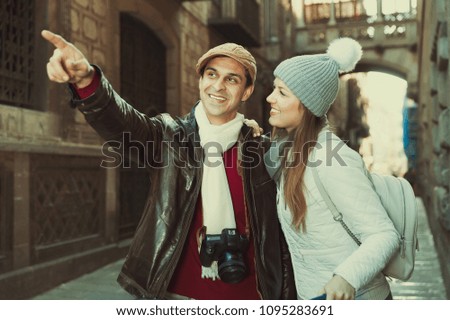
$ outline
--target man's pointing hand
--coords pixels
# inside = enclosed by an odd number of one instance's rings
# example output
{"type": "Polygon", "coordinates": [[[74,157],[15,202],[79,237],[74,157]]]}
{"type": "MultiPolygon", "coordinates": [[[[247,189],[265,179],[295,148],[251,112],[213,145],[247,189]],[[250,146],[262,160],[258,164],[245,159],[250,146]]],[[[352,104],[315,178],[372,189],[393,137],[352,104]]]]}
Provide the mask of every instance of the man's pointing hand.
{"type": "Polygon", "coordinates": [[[79,49],[59,35],[44,29],[41,33],[42,37],[52,44],[55,48],[52,56],[47,64],[47,73],[50,80],[59,83],[67,83],[69,82],[74,84],[79,88],[85,87],[91,83],[94,75],[94,69],[79,49]]]}

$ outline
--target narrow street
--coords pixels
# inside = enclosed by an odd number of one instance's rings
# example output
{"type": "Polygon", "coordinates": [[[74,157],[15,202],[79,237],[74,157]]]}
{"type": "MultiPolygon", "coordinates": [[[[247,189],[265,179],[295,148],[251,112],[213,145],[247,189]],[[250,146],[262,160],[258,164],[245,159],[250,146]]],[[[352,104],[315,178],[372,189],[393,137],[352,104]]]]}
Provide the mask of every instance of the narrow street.
{"type": "MultiPolygon", "coordinates": [[[[420,249],[417,253],[416,258],[416,266],[413,275],[409,281],[405,282],[393,280],[391,286],[394,299],[403,300],[413,299],[420,300],[442,300],[449,299],[447,298],[441,271],[432,235],[426,218],[426,214],[421,200],[418,197],[419,217],[419,225],[418,234],[420,249]]],[[[44,300],[127,300],[134,298],[129,295],[117,284],[116,279],[123,261],[119,260],[95,271],[72,281],[63,284],[47,292],[34,297],[33,299],[44,300]]]]}

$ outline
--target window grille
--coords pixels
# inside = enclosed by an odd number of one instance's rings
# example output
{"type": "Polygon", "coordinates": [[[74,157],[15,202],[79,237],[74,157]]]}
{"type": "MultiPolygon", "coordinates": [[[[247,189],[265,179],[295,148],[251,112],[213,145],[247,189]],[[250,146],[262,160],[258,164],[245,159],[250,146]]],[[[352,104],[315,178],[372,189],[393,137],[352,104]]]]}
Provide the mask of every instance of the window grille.
{"type": "Polygon", "coordinates": [[[33,84],[34,62],[35,14],[35,0],[0,0],[0,103],[24,107],[32,107],[32,94],[33,84]]]}
{"type": "Polygon", "coordinates": [[[97,158],[85,158],[69,156],[39,155],[31,156],[30,181],[30,216],[32,256],[35,261],[41,261],[84,250],[84,242],[89,241],[92,248],[94,240],[102,237],[104,229],[103,225],[105,193],[105,180],[104,171],[99,168],[97,158]]]}

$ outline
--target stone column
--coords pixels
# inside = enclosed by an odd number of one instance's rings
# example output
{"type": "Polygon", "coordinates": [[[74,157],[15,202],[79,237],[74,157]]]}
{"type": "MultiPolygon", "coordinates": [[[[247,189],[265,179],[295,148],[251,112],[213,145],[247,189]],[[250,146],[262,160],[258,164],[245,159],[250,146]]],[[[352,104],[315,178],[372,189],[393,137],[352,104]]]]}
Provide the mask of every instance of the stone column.
{"type": "Polygon", "coordinates": [[[363,0],[358,0],[357,4],[356,5],[354,15],[359,17],[360,16],[364,13],[364,9],[363,0]]]}
{"type": "Polygon", "coordinates": [[[292,4],[293,10],[295,14],[296,18],[296,27],[300,28],[304,28],[305,27],[304,8],[304,0],[293,0],[292,4]]]}
{"type": "Polygon", "coordinates": [[[117,181],[120,170],[116,168],[105,168],[106,181],[105,184],[105,237],[108,241],[113,242],[117,241],[117,231],[119,228],[119,214],[120,214],[118,202],[120,195],[118,194],[117,181]]]}
{"type": "Polygon", "coordinates": [[[221,3],[222,18],[226,17],[230,17],[231,18],[236,16],[236,1],[234,0],[222,0],[221,3]]]}
{"type": "Polygon", "coordinates": [[[330,7],[330,21],[329,19],[328,25],[336,25],[335,9],[335,5],[334,0],[331,0],[330,7]]]}
{"type": "Polygon", "coordinates": [[[20,152],[14,153],[14,167],[13,190],[14,195],[13,208],[13,269],[17,269],[28,266],[30,263],[30,196],[29,192],[30,186],[30,178],[29,171],[30,163],[29,154],[20,152]]]}
{"type": "Polygon", "coordinates": [[[383,21],[382,6],[382,0],[377,0],[377,21],[379,22],[383,21]]]}
{"type": "Polygon", "coordinates": [[[266,41],[270,44],[277,43],[279,42],[278,33],[278,3],[274,1],[266,0],[264,8],[265,12],[265,23],[266,41]]]}

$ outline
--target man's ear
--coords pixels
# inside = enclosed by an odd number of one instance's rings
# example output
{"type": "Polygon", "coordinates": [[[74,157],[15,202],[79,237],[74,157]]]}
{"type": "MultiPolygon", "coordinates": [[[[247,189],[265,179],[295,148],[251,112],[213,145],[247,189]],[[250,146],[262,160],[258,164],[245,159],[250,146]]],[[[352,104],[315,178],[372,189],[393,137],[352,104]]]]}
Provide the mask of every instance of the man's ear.
{"type": "Polygon", "coordinates": [[[254,90],[254,85],[253,85],[246,87],[243,95],[243,96],[241,100],[241,102],[245,102],[250,97],[254,90]]]}

